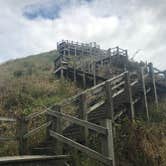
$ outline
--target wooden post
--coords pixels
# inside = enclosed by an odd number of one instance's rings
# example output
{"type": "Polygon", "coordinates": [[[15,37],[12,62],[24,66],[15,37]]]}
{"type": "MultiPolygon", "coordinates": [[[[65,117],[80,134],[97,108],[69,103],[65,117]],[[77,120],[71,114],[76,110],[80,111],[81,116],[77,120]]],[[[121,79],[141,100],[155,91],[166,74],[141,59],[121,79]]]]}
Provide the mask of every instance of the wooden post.
{"type": "MultiPolygon", "coordinates": [[[[84,120],[88,121],[87,108],[87,98],[86,93],[85,93],[81,95],[80,98],[80,118],[84,120]]],[[[85,144],[88,145],[88,138],[89,132],[88,128],[85,127],[84,133],[85,139],[85,144]]]]}
{"type": "Polygon", "coordinates": [[[76,45],[75,47],[75,53],[74,66],[74,81],[76,84],[76,58],[77,54],[76,45]]]}
{"type": "MultiPolygon", "coordinates": [[[[63,56],[62,56],[60,61],[61,65],[60,63],[61,67],[61,72],[60,70],[61,74],[61,79],[65,79],[64,78],[63,65],[63,56]]],[[[65,52],[64,50],[64,54],[65,56],[65,52]]]]}
{"type": "Polygon", "coordinates": [[[96,64],[97,63],[93,62],[93,84],[95,87],[96,83],[96,64]]]}
{"type": "Polygon", "coordinates": [[[117,54],[119,57],[119,47],[117,45],[116,49],[117,47],[117,54]]]}
{"type": "Polygon", "coordinates": [[[103,120],[101,124],[103,124],[101,125],[107,128],[108,134],[105,136],[101,136],[102,139],[101,144],[101,148],[102,154],[108,157],[112,158],[112,166],[115,166],[115,160],[114,145],[114,138],[113,134],[112,121],[109,119],[105,119],[104,122],[103,120]]]}
{"type": "Polygon", "coordinates": [[[151,79],[153,86],[153,90],[155,101],[157,108],[158,110],[158,99],[156,87],[155,75],[154,74],[153,64],[151,62],[149,65],[149,70],[151,79]]]}
{"type": "Polygon", "coordinates": [[[83,80],[83,88],[86,89],[86,76],[84,70],[83,71],[83,76],[82,74],[83,80]]]}
{"type": "Polygon", "coordinates": [[[130,83],[130,79],[129,72],[126,72],[125,75],[125,92],[126,90],[125,94],[126,92],[126,97],[128,101],[128,102],[130,105],[130,117],[133,122],[135,118],[135,115],[133,103],[132,91],[130,83]]]}
{"type": "Polygon", "coordinates": [[[107,80],[105,84],[106,100],[106,105],[107,117],[102,123],[102,125],[106,127],[108,131],[108,132],[107,136],[102,136],[102,142],[101,140],[102,148],[102,154],[107,156],[108,157],[112,158],[112,163],[113,161],[112,165],[115,166],[115,161],[114,148],[114,144],[113,140],[115,135],[114,116],[114,110],[112,94],[112,86],[110,82],[108,81],[107,80]]]}
{"type": "Polygon", "coordinates": [[[144,75],[144,69],[145,68],[141,67],[141,81],[143,92],[144,97],[143,98],[145,106],[146,114],[148,122],[149,120],[149,115],[148,104],[147,100],[146,89],[144,75]]]}
{"type": "Polygon", "coordinates": [[[110,82],[108,81],[106,81],[105,85],[106,99],[106,104],[107,108],[106,109],[107,113],[107,117],[112,120],[113,124],[114,122],[114,108],[113,104],[112,91],[112,86],[110,82]]]}
{"type": "MultiPolygon", "coordinates": [[[[53,130],[60,134],[62,134],[62,126],[61,119],[57,117],[52,117],[52,121],[51,130],[53,130]]],[[[56,150],[55,148],[56,154],[62,154],[63,152],[63,144],[57,140],[55,142],[55,146],[56,150]]],[[[52,110],[55,111],[61,112],[61,108],[60,105],[57,105],[53,107],[52,110]]]]}
{"type": "Polygon", "coordinates": [[[17,118],[17,131],[18,143],[19,155],[23,155],[28,154],[28,149],[27,138],[24,138],[24,136],[28,131],[28,122],[25,118],[25,116],[21,115],[21,116],[17,118]]]}

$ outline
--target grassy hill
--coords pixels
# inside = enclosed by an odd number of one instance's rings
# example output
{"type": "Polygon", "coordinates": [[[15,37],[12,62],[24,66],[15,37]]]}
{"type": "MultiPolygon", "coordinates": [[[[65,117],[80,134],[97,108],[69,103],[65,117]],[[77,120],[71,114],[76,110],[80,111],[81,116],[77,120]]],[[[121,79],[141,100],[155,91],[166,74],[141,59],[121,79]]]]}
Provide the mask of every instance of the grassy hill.
{"type": "Polygon", "coordinates": [[[38,107],[41,105],[50,105],[68,96],[73,95],[76,91],[73,84],[66,81],[62,83],[58,80],[56,80],[53,74],[54,66],[54,60],[57,56],[56,50],[31,56],[25,58],[13,60],[0,65],[0,92],[1,90],[0,97],[0,115],[15,115],[18,113],[23,113],[28,114],[34,111],[38,111],[38,107]]]}

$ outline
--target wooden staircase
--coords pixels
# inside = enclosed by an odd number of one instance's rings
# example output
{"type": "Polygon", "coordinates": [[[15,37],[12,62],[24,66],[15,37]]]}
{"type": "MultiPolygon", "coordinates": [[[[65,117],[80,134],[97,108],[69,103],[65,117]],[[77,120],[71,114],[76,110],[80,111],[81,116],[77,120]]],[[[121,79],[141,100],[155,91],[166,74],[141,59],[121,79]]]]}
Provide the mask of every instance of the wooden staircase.
{"type": "MultiPolygon", "coordinates": [[[[85,48],[84,52],[86,56],[83,55],[82,45],[74,44],[63,42],[58,47],[60,56],[55,61],[55,75],[63,79],[69,79],[73,81],[78,85],[84,89],[81,93],[75,95],[48,108],[45,108],[43,112],[35,113],[21,120],[20,127],[19,144],[21,153],[25,153],[24,148],[23,147],[27,148],[27,140],[30,136],[34,135],[40,130],[45,128],[47,132],[47,138],[45,141],[34,147],[29,147],[31,155],[61,155],[65,153],[70,153],[71,147],[86,154],[90,157],[107,165],[111,165],[115,166],[114,147],[115,124],[120,121],[125,115],[133,122],[136,118],[136,114],[140,113],[137,107],[139,102],[143,103],[143,112],[148,121],[149,120],[148,99],[149,93],[154,100],[157,106],[158,102],[157,93],[158,81],[156,85],[156,76],[152,64],[136,65],[134,67],[129,63],[128,58],[127,51],[118,47],[104,51],[94,47],[84,46],[85,48]],[[88,143],[88,139],[92,132],[99,135],[101,142],[101,148],[99,152],[91,148],[88,143]],[[41,115],[47,117],[45,123],[34,129],[28,131],[28,122],[41,115]],[[105,67],[109,68],[111,65],[115,65],[120,70],[116,71],[112,71],[112,75],[102,76],[97,74],[105,67]],[[93,49],[93,55],[94,53],[93,61],[88,59],[88,55],[92,53],[90,49],[93,49]],[[72,65],[70,54],[71,52],[75,54],[72,65]],[[74,108],[75,112],[71,114],[69,108],[74,108]],[[95,54],[97,51],[102,54],[102,57],[95,54]],[[76,57],[76,52],[82,57],[76,57]],[[85,63],[80,63],[82,59],[85,63]]],[[[164,88],[164,85],[160,83],[160,88],[164,88]]]]}

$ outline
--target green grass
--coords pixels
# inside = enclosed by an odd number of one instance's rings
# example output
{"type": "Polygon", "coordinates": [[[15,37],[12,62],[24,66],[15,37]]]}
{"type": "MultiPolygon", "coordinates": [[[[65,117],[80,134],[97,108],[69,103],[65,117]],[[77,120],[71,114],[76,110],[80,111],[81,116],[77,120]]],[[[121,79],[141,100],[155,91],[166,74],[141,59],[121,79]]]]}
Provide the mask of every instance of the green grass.
{"type": "MultiPolygon", "coordinates": [[[[0,116],[16,117],[22,114],[26,116],[34,112],[38,112],[43,110],[43,105],[50,106],[56,103],[61,101],[66,98],[73,95],[77,92],[78,88],[71,82],[65,81],[61,81],[55,78],[53,74],[54,66],[54,60],[57,56],[57,51],[52,51],[50,52],[44,53],[33,56],[28,56],[30,57],[15,60],[7,62],[1,65],[0,66],[0,116]]],[[[18,154],[18,151],[16,142],[8,142],[0,145],[0,156],[18,154]]],[[[9,135],[13,136],[16,130],[11,125],[5,123],[1,123],[0,130],[1,131],[6,135],[11,134],[9,135]]],[[[37,139],[37,142],[41,141],[43,134],[39,132],[38,138],[33,137],[29,140],[30,144],[34,144],[37,139]]],[[[31,123],[29,127],[36,126],[43,122],[43,118],[39,119],[34,119],[34,123],[31,123]]]]}

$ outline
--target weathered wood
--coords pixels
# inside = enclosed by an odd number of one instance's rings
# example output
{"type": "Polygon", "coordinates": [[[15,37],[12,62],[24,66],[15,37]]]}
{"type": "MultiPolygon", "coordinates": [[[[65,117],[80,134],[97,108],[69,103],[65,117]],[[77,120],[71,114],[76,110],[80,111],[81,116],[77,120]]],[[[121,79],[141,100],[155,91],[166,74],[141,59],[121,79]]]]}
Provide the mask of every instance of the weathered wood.
{"type": "Polygon", "coordinates": [[[108,118],[113,120],[114,118],[114,112],[113,97],[112,88],[110,82],[108,81],[106,81],[105,87],[106,99],[106,103],[107,109],[106,107],[107,115],[108,118]]]}
{"type": "Polygon", "coordinates": [[[57,164],[56,161],[62,161],[62,163],[66,161],[67,161],[71,160],[71,156],[67,155],[50,156],[34,155],[36,156],[32,155],[28,156],[30,155],[26,156],[18,156],[4,157],[0,157],[0,165],[7,166],[23,166],[21,165],[30,166],[39,165],[42,166],[52,166],[53,164],[57,164]]]}
{"type": "Polygon", "coordinates": [[[95,87],[96,83],[96,64],[97,63],[93,62],[93,84],[95,87]]]}
{"type": "MultiPolygon", "coordinates": [[[[85,93],[81,95],[80,98],[80,118],[86,121],[88,121],[88,117],[87,110],[88,112],[87,103],[87,94],[85,93]]],[[[86,145],[88,145],[88,141],[89,131],[87,127],[85,125],[84,129],[84,133],[85,141],[86,145]]]]}
{"type": "Polygon", "coordinates": [[[16,141],[17,139],[17,137],[0,137],[0,142],[9,141],[16,141]]]}
{"type": "Polygon", "coordinates": [[[65,113],[55,112],[57,111],[53,112],[50,110],[48,113],[49,115],[57,117],[62,118],[70,122],[74,123],[83,127],[86,127],[92,130],[102,134],[107,134],[106,128],[103,127],[87,121],[80,119],[77,118],[70,115],[64,114],[65,113]]]}
{"type": "Polygon", "coordinates": [[[86,86],[86,75],[84,71],[82,76],[83,80],[83,87],[85,90],[86,86]]]}
{"type": "Polygon", "coordinates": [[[153,65],[151,62],[149,65],[149,70],[151,79],[153,86],[153,90],[155,101],[157,108],[158,110],[158,99],[156,87],[156,83],[155,78],[153,65]]]}
{"type": "Polygon", "coordinates": [[[135,115],[133,103],[132,91],[130,83],[130,77],[128,71],[125,75],[125,80],[126,84],[125,87],[126,97],[128,100],[129,105],[130,103],[130,117],[133,122],[135,118],[135,115]]]}
{"type": "Polygon", "coordinates": [[[16,119],[3,117],[0,117],[0,122],[16,122],[16,119]]]}
{"type": "Polygon", "coordinates": [[[101,100],[103,101],[100,101],[92,106],[88,109],[88,114],[93,111],[100,107],[101,106],[105,103],[105,100],[101,100]]]}
{"type": "Polygon", "coordinates": [[[144,72],[144,68],[141,68],[141,81],[143,92],[143,98],[146,112],[147,119],[149,122],[149,113],[148,106],[147,97],[146,90],[145,81],[144,72]]]}
{"type": "MultiPolygon", "coordinates": [[[[53,128],[57,133],[62,134],[63,130],[62,132],[62,125],[61,118],[57,117],[55,120],[55,117],[53,122],[52,120],[53,126],[54,124],[53,128]]],[[[55,146],[56,150],[56,154],[58,154],[58,155],[63,153],[63,144],[57,140],[56,139],[55,146]]],[[[52,108],[53,112],[57,112],[61,113],[61,106],[57,105],[58,106],[55,106],[52,108]]]]}
{"type": "Polygon", "coordinates": [[[110,155],[110,157],[106,157],[103,155],[89,148],[88,147],[74,141],[68,138],[63,136],[64,135],[61,135],[58,133],[51,130],[50,131],[50,135],[55,138],[64,143],[68,144],[68,145],[73,147],[79,150],[84,153],[85,153],[90,157],[98,160],[106,164],[107,165],[111,165],[112,163],[112,159],[110,155]]]}
{"type": "Polygon", "coordinates": [[[49,127],[51,125],[51,121],[46,123],[45,123],[34,129],[32,129],[32,130],[27,132],[23,137],[25,139],[39,132],[41,129],[49,127]]]}
{"type": "MultiPolygon", "coordinates": [[[[61,77],[61,79],[64,79],[64,74],[63,65],[62,60],[63,62],[63,56],[62,56],[60,61],[61,67],[60,73],[61,77]]],[[[65,55],[65,50],[64,52],[64,57],[65,55]]]]}
{"type": "Polygon", "coordinates": [[[28,153],[28,147],[27,138],[24,138],[24,135],[27,134],[28,130],[28,122],[24,116],[21,116],[17,118],[17,135],[19,146],[19,153],[20,155],[24,155],[28,153]]]}
{"type": "Polygon", "coordinates": [[[29,120],[39,116],[45,114],[47,110],[43,110],[45,111],[37,112],[33,113],[25,117],[26,120],[29,120]]]}
{"type": "Polygon", "coordinates": [[[101,136],[101,145],[102,143],[101,148],[102,148],[101,150],[103,155],[112,159],[112,166],[115,166],[115,160],[114,147],[114,143],[113,139],[114,139],[113,133],[112,122],[110,119],[106,119],[102,121],[101,124],[106,127],[108,131],[108,135],[104,136],[105,135],[101,136]]]}

